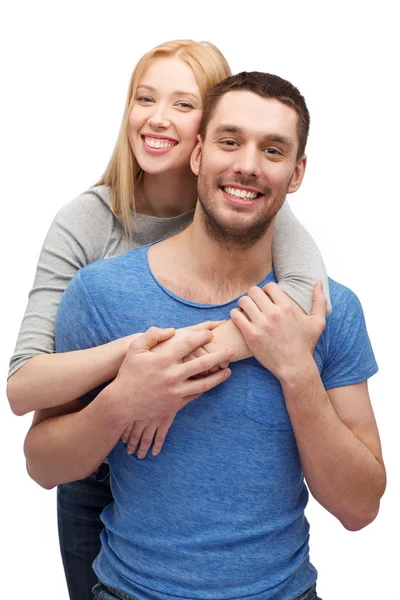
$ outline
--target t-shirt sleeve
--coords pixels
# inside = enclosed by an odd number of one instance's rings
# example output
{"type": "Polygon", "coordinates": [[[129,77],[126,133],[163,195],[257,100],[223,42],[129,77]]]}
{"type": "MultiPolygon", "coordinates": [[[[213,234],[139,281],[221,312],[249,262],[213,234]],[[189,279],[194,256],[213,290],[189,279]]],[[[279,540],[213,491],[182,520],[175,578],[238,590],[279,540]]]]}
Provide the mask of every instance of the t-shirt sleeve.
{"type": "Polygon", "coordinates": [[[272,253],[274,270],[279,286],[298,304],[310,315],[311,310],[314,284],[319,280],[323,281],[324,293],[328,302],[327,311],[330,315],[331,308],[328,279],[326,269],[320,252],[312,237],[294,215],[287,201],[285,201],[277,216],[273,232],[272,253]]]}
{"type": "Polygon", "coordinates": [[[85,286],[81,272],[78,272],[68,286],[63,294],[59,305],[55,323],[55,349],[59,353],[90,348],[98,346],[107,342],[108,340],[99,320],[96,309],[85,286]]]}
{"type": "Polygon", "coordinates": [[[355,294],[347,288],[343,288],[343,292],[334,303],[332,315],[328,318],[326,328],[323,334],[323,339],[325,343],[326,360],[321,373],[321,378],[326,389],[356,384],[366,380],[378,371],[378,367],[368,334],[363,311],[359,300],[355,294]]]}
{"type": "Polygon", "coordinates": [[[10,362],[9,377],[29,360],[38,354],[54,352],[54,323],[61,296],[69,282],[78,270],[90,263],[101,258],[112,221],[112,214],[110,210],[98,196],[89,192],[80,196],[63,207],[58,213],[53,221],[47,234],[39,258],[34,283],[29,295],[28,303],[18,336],[15,350],[10,362]]]}
{"type": "MultiPolygon", "coordinates": [[[[94,305],[87,290],[80,272],[78,272],[69,284],[61,298],[55,322],[55,348],[59,353],[85,349],[97,346],[108,342],[107,336],[102,327],[94,305]]],[[[100,385],[83,396],[79,400],[86,403],[90,402],[110,383],[109,381],[100,385]]]]}

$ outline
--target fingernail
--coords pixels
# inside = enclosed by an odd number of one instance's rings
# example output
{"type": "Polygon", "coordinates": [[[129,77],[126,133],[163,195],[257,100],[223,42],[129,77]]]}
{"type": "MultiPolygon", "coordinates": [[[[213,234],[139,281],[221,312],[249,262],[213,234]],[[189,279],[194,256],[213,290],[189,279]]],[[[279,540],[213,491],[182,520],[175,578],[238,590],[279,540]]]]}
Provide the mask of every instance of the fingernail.
{"type": "Polygon", "coordinates": [[[232,357],[234,354],[233,350],[229,348],[228,348],[226,352],[229,357],[232,357]]]}

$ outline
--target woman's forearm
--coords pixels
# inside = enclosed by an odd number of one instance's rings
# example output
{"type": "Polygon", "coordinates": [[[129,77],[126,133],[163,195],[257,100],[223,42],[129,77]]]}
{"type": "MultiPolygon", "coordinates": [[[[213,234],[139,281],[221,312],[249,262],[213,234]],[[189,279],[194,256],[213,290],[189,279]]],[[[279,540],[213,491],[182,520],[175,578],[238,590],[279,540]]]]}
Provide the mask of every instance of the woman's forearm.
{"type": "Polygon", "coordinates": [[[116,376],[130,344],[139,334],[134,334],[94,348],[63,353],[45,354],[38,355],[30,360],[13,375],[9,378],[7,386],[7,394],[12,411],[19,416],[34,411],[63,405],[79,397],[116,376]]]}
{"type": "Polygon", "coordinates": [[[233,351],[233,355],[229,362],[234,362],[248,358],[253,355],[249,349],[241,333],[231,319],[225,321],[216,327],[213,331],[213,339],[203,347],[208,352],[229,348],[233,351]]]}

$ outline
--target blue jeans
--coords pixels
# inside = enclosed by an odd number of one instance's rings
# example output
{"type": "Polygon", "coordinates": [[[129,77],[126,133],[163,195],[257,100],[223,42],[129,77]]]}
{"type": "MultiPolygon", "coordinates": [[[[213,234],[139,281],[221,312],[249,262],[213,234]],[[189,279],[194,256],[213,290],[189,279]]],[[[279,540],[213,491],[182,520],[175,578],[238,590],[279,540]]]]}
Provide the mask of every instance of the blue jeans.
{"type": "Polygon", "coordinates": [[[105,463],[91,476],[81,481],[60,485],[57,492],[58,524],[60,547],[70,600],[93,600],[93,594],[92,589],[98,581],[92,567],[93,562],[99,553],[101,545],[100,534],[104,526],[100,518],[103,509],[113,501],[109,481],[109,467],[105,463]]]}
{"type": "MultiPolygon", "coordinates": [[[[135,600],[134,597],[119,591],[107,587],[100,583],[96,583],[98,584],[93,588],[93,600],[135,600]]],[[[316,585],[314,584],[313,586],[303,593],[292,600],[323,600],[316,595],[316,585]]]]}

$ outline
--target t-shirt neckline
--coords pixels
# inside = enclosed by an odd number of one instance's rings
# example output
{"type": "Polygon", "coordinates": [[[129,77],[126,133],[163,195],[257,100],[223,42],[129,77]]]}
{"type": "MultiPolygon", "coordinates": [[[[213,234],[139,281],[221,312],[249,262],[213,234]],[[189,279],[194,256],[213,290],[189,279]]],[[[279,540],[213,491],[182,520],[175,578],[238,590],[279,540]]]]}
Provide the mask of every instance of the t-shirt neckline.
{"type": "MultiPolygon", "coordinates": [[[[146,264],[149,273],[152,278],[159,288],[165,292],[169,296],[182,304],[198,308],[208,309],[228,306],[232,304],[236,305],[238,300],[247,293],[244,293],[224,303],[216,304],[207,304],[199,303],[180,297],[166,287],[157,279],[152,270],[149,263],[148,252],[149,248],[153,245],[159,243],[164,240],[158,240],[148,244],[144,247],[146,264]]],[[[271,269],[261,281],[255,285],[262,287],[271,281],[275,281],[274,269],[271,269]]]]}

